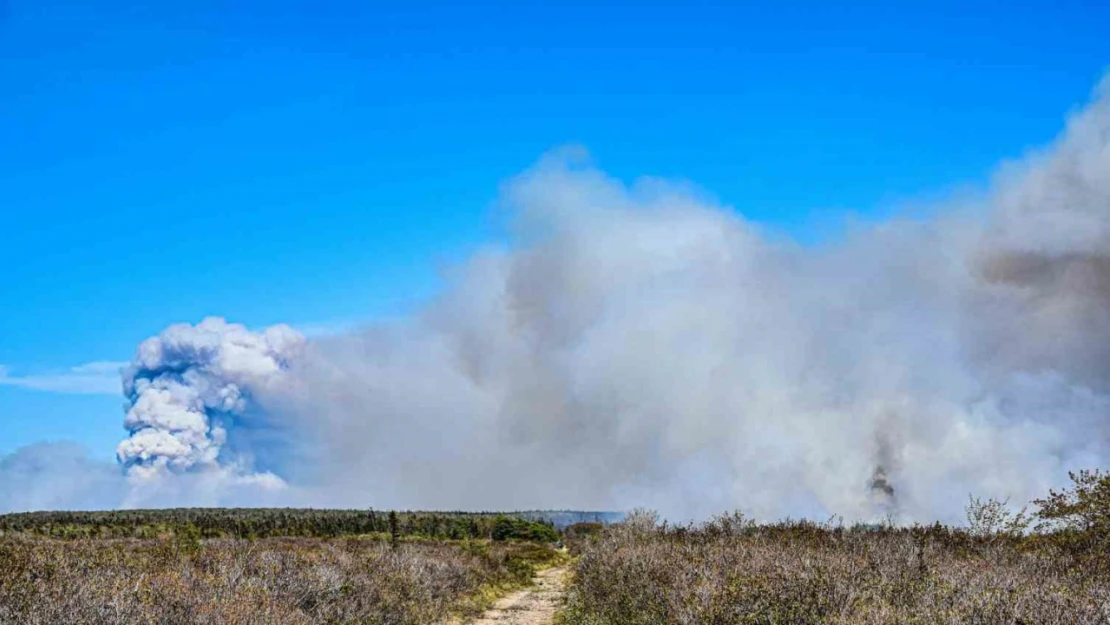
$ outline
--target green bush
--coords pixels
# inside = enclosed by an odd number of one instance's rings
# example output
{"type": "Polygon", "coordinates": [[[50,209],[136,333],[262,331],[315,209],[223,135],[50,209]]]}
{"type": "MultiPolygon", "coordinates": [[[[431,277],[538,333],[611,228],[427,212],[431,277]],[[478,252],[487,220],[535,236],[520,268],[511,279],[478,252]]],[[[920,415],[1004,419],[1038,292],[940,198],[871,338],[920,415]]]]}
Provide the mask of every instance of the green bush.
{"type": "Polygon", "coordinates": [[[1033,501],[1038,507],[1037,515],[1052,528],[1086,533],[1094,537],[1104,539],[1110,535],[1110,473],[1105,473],[1098,470],[1085,470],[1068,473],[1073,485],[1061,491],[1051,490],[1048,497],[1033,501]]]}
{"type": "Polygon", "coordinates": [[[538,542],[555,542],[559,540],[559,534],[554,528],[541,522],[528,520],[514,517],[498,516],[494,521],[491,536],[493,540],[502,541],[511,539],[538,542]]]}

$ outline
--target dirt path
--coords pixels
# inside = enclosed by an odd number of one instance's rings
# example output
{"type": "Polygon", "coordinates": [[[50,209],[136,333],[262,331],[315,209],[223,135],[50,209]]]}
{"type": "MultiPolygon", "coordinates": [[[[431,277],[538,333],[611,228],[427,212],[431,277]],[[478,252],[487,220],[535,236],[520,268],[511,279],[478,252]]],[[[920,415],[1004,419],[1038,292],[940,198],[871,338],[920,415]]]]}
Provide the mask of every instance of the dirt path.
{"type": "Polygon", "coordinates": [[[549,625],[562,600],[565,591],[567,567],[555,567],[538,573],[533,587],[506,596],[501,599],[479,619],[473,625],[549,625]]]}

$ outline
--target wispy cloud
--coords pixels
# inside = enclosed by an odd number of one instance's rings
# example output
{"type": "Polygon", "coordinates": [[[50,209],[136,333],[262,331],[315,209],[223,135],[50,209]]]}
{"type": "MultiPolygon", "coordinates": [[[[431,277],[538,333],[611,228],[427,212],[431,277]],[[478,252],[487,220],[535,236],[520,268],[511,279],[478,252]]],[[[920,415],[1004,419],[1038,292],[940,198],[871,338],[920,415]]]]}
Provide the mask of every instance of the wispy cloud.
{"type": "Polygon", "coordinates": [[[96,361],[72,367],[66,370],[27,374],[13,374],[9,366],[0,365],[0,386],[11,386],[47,392],[70,394],[96,394],[119,395],[121,391],[120,370],[128,363],[108,361],[96,361]]]}

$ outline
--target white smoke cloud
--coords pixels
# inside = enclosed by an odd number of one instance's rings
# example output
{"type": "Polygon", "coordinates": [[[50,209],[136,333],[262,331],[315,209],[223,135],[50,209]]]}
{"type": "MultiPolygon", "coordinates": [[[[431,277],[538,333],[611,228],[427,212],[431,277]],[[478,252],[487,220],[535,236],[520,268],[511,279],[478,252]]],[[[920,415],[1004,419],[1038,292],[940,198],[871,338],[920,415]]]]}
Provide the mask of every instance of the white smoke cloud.
{"type": "Polygon", "coordinates": [[[117,452],[129,476],[128,506],[151,501],[279,501],[296,504],[425,508],[654,507],[679,520],[739,507],[762,518],[836,513],[855,520],[891,512],[905,519],[958,521],[968,492],[1027,501],[1066,479],[1066,470],[1107,465],[1110,385],[1110,96],[1103,87],[1054,144],[1003,168],[982,201],[917,220],[893,220],[856,229],[840,242],[818,248],[797,246],[683,186],[648,178],[626,187],[571,152],[555,153],[506,185],[502,202],[517,216],[510,245],[485,249],[453,272],[446,292],[413,318],[360,331],[306,337],[283,325],[257,332],[217,319],[173,327],[143,343],[124,377],[129,435],[117,452]]]}
{"type": "Polygon", "coordinates": [[[250,332],[244,326],[209,317],[197,325],[176,324],[140,344],[133,362],[123,374],[124,392],[131,401],[123,424],[131,435],[118,445],[117,458],[134,480],[154,479],[167,473],[214,473],[224,475],[237,483],[247,483],[274,488],[282,486],[281,479],[269,473],[251,474],[248,452],[229,446],[229,430],[248,427],[251,393],[265,393],[281,381],[282,372],[305,339],[288,326],[274,326],[261,333],[250,332]]]}

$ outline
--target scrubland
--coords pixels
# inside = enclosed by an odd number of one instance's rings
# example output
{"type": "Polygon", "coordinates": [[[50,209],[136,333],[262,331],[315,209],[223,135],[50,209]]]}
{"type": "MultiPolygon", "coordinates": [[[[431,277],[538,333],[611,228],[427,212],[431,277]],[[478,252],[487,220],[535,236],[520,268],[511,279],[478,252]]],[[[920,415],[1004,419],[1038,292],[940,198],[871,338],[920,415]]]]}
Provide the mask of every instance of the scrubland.
{"type": "Polygon", "coordinates": [[[561,625],[740,624],[862,624],[1089,625],[1110,623],[1110,475],[1082,471],[1072,476],[1073,486],[1036,501],[1035,513],[1012,512],[1000,501],[969,500],[967,524],[962,527],[818,524],[803,521],[758,525],[735,513],[700,525],[668,526],[649,512],[635,512],[622,524],[595,530],[577,542],[578,557],[561,625]]]}
{"type": "Polygon", "coordinates": [[[694,528],[657,526],[640,519],[606,530],[582,548],[564,617],[565,625],[738,624],[834,623],[839,624],[1083,624],[1110,623],[1110,572],[1105,553],[1083,553],[1052,544],[1021,539],[986,540],[944,527],[886,528],[822,526],[804,522],[754,526],[731,517],[694,528]]]}
{"type": "Polygon", "coordinates": [[[528,584],[536,567],[554,562],[561,556],[547,544],[515,540],[466,539],[452,540],[410,536],[391,541],[389,534],[335,538],[201,538],[197,529],[187,526],[175,533],[152,539],[53,538],[32,533],[10,533],[0,538],[0,623],[38,624],[75,623],[230,623],[364,623],[410,625],[436,624],[448,618],[475,616],[501,593],[528,584]]]}
{"type": "MultiPolygon", "coordinates": [[[[560,534],[575,554],[562,598],[562,578],[544,610],[559,606],[556,625],[738,625],[835,624],[1110,625],[1110,474],[1083,472],[1073,475],[1073,486],[1036,501],[1033,513],[1014,512],[1002,502],[969,500],[967,523],[961,527],[795,521],[757,525],[736,512],[700,524],[672,525],[645,511],[634,512],[620,524],[578,523],[560,534]]],[[[299,522],[280,517],[255,523],[216,521],[220,513],[177,512],[153,517],[134,514],[9,516],[0,527],[0,623],[351,623],[417,625],[467,622],[509,591],[527,586],[538,567],[564,563],[566,557],[551,544],[558,536],[550,525],[499,515],[476,518],[410,514],[408,524],[397,514],[369,517],[364,526],[390,531],[331,536],[337,519],[352,515],[303,513],[299,522]],[[209,530],[250,528],[250,535],[206,538],[196,523],[209,530]],[[321,536],[273,537],[280,526],[321,536]],[[157,537],[114,538],[152,533],[157,537]],[[268,537],[252,538],[261,528],[268,537]],[[443,537],[462,532],[461,540],[443,537]]]]}

